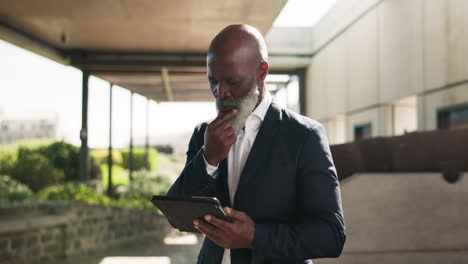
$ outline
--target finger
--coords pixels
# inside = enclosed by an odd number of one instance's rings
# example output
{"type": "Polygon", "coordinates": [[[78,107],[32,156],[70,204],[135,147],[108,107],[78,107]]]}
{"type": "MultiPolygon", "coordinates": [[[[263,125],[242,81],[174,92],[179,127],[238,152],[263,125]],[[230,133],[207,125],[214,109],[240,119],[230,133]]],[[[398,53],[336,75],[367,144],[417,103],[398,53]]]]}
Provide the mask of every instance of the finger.
{"type": "Polygon", "coordinates": [[[215,119],[212,124],[213,124],[213,127],[217,127],[218,126],[225,121],[228,120],[236,114],[237,114],[237,109],[232,109],[232,110],[222,116],[215,119]]]}
{"type": "Polygon", "coordinates": [[[226,138],[226,142],[227,144],[232,146],[237,140],[237,136],[234,134],[231,135],[226,138]]]}
{"type": "Polygon", "coordinates": [[[198,223],[194,226],[204,229],[202,230],[206,230],[210,233],[216,233],[217,226],[216,228],[215,226],[210,224],[205,221],[200,219],[199,221],[198,219],[198,223]]]}
{"type": "Polygon", "coordinates": [[[216,239],[216,240],[220,240],[222,236],[222,230],[214,226],[202,221],[199,221],[199,224],[195,226],[195,227],[206,235],[207,235],[216,239]]]}
{"type": "Polygon", "coordinates": [[[233,118],[229,118],[229,119],[223,121],[219,124],[217,124],[219,125],[215,128],[221,130],[225,130],[231,128],[232,126],[232,124],[231,119],[233,118]]]}
{"type": "Polygon", "coordinates": [[[246,218],[246,214],[240,211],[235,210],[229,207],[225,207],[224,209],[228,216],[229,216],[234,219],[239,220],[244,220],[246,218]]]}
{"type": "Polygon", "coordinates": [[[220,137],[224,140],[226,140],[230,138],[231,136],[235,136],[235,131],[232,127],[232,131],[231,129],[225,130],[220,133],[220,137]]]}
{"type": "Polygon", "coordinates": [[[234,134],[235,130],[230,123],[224,131],[223,131],[226,135],[230,136],[230,135],[234,134]]]}
{"type": "Polygon", "coordinates": [[[218,126],[213,128],[213,130],[217,132],[218,133],[223,133],[231,128],[232,128],[232,123],[228,120],[220,124],[218,124],[218,126]]]}
{"type": "MultiPolygon", "coordinates": [[[[222,140],[229,138],[230,136],[235,134],[235,129],[230,126],[231,127],[225,130],[220,131],[216,131],[221,139],[224,139],[222,140]]],[[[221,126],[217,128],[218,129],[222,128],[221,127],[221,126]]]]}
{"type": "Polygon", "coordinates": [[[209,223],[215,226],[224,231],[231,231],[232,227],[232,224],[226,221],[220,219],[211,215],[207,215],[206,217],[205,215],[205,220],[209,223]]]}
{"type": "Polygon", "coordinates": [[[208,239],[212,241],[219,246],[224,247],[224,246],[220,238],[219,237],[215,237],[209,234],[205,233],[201,230],[199,228],[199,231],[203,233],[208,239]]]}
{"type": "Polygon", "coordinates": [[[217,127],[220,127],[218,128],[224,130],[224,131],[229,129],[234,127],[232,127],[232,122],[229,121],[231,120],[226,120],[228,121],[225,121],[217,127]]]}
{"type": "Polygon", "coordinates": [[[201,227],[200,226],[199,224],[194,224],[194,226],[197,230],[201,232],[212,240],[214,241],[216,240],[215,237],[212,236],[210,232],[209,234],[209,231],[205,230],[201,227]]]}

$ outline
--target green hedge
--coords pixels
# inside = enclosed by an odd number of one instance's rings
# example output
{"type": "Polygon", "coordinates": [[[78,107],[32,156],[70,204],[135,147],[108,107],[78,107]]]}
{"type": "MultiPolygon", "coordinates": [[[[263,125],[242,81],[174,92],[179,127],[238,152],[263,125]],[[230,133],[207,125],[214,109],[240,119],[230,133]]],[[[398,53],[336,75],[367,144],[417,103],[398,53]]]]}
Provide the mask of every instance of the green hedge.
{"type": "MultiPolygon", "coordinates": [[[[0,173],[7,175],[25,184],[35,192],[50,185],[79,180],[79,148],[62,141],[56,141],[41,145],[36,143],[29,145],[22,143],[15,145],[9,146],[7,151],[0,152],[0,173]]],[[[99,179],[101,175],[101,171],[94,159],[90,158],[90,179],[99,179]]]]}
{"type": "MultiPolygon", "coordinates": [[[[65,175],[65,181],[76,181],[80,180],[79,171],[79,158],[80,152],[79,148],[62,141],[58,141],[51,144],[41,147],[37,149],[41,154],[47,157],[53,163],[54,167],[63,171],[65,175]]],[[[99,179],[101,175],[100,169],[97,163],[93,157],[90,157],[90,179],[99,179]]]]}
{"type": "Polygon", "coordinates": [[[172,180],[169,176],[155,172],[143,171],[139,171],[134,174],[133,180],[129,182],[126,192],[124,193],[124,197],[131,198],[147,199],[151,199],[152,195],[162,195],[166,193],[172,184],[172,180]]]}
{"type": "Polygon", "coordinates": [[[33,192],[25,185],[5,175],[0,175],[0,204],[5,203],[17,202],[24,201],[33,197],[33,192]]]}
{"type": "Polygon", "coordinates": [[[102,194],[97,193],[95,190],[83,184],[71,183],[67,183],[65,184],[48,187],[40,191],[37,195],[38,199],[42,200],[53,201],[79,201],[88,204],[112,206],[129,208],[148,209],[156,210],[152,204],[149,199],[139,199],[127,198],[116,200],[108,197],[102,194]]]}
{"type": "Polygon", "coordinates": [[[14,167],[16,162],[17,156],[16,150],[0,150],[0,175],[9,175],[14,167]]]}
{"type": "Polygon", "coordinates": [[[110,198],[104,195],[98,193],[93,189],[83,184],[71,183],[67,183],[62,185],[57,185],[48,187],[40,191],[37,195],[38,198],[42,200],[51,200],[55,201],[60,200],[75,201],[79,201],[83,202],[87,204],[110,204],[110,198]]]}
{"type": "MultiPolygon", "coordinates": [[[[108,149],[95,149],[90,151],[90,156],[94,158],[96,161],[98,165],[107,165],[108,163],[108,149]]],[[[112,149],[112,155],[113,165],[122,165],[123,161],[122,155],[120,151],[117,149],[112,149]]]]}
{"type": "Polygon", "coordinates": [[[47,186],[63,182],[65,178],[63,171],[55,168],[52,162],[45,156],[34,150],[32,150],[22,147],[18,151],[16,162],[10,173],[11,177],[29,186],[33,191],[37,191],[47,186]]]}
{"type": "MultiPolygon", "coordinates": [[[[141,147],[137,147],[139,148],[133,148],[133,170],[136,171],[146,169],[146,152],[145,148],[141,147]]],[[[158,153],[156,149],[150,147],[148,155],[149,169],[149,170],[153,170],[155,169],[157,164],[156,164],[158,153]]],[[[123,160],[123,166],[125,169],[129,169],[129,165],[130,153],[129,148],[126,148],[121,151],[123,160]]]]}

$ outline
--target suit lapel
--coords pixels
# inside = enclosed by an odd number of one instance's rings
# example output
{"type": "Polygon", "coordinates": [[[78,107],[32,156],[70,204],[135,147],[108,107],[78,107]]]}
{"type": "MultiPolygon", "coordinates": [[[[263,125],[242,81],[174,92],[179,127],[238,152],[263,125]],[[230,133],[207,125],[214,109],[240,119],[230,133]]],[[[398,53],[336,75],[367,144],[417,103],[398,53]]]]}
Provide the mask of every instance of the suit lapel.
{"type": "Polygon", "coordinates": [[[219,175],[220,179],[219,183],[220,185],[219,187],[221,191],[220,196],[220,202],[221,202],[223,206],[232,206],[229,196],[228,179],[227,181],[228,175],[227,162],[227,158],[226,158],[220,163],[219,170],[220,174],[219,175]]]}
{"type": "Polygon", "coordinates": [[[257,173],[259,168],[265,165],[267,157],[267,153],[269,153],[270,149],[273,145],[272,139],[277,132],[279,127],[279,121],[281,117],[280,110],[273,100],[258,131],[258,132],[247,159],[240,177],[238,186],[234,197],[233,208],[235,208],[239,201],[239,196],[242,192],[249,188],[248,183],[257,173]]]}

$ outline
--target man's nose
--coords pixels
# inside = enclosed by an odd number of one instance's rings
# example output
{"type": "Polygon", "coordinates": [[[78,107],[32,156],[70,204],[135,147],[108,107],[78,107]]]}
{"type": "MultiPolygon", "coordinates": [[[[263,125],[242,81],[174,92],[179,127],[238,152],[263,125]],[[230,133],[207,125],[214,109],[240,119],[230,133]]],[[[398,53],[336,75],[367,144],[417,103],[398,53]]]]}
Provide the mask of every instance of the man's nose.
{"type": "Polygon", "coordinates": [[[226,97],[230,97],[231,95],[230,91],[229,90],[229,89],[226,84],[223,83],[225,82],[220,82],[219,85],[218,90],[219,88],[219,98],[221,99],[225,99],[226,97]]]}

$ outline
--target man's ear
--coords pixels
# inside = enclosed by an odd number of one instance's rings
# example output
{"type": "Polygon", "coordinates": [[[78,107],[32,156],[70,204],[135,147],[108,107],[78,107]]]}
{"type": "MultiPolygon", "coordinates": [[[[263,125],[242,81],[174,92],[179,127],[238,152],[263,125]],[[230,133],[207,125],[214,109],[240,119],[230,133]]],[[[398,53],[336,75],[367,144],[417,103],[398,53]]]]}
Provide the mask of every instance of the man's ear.
{"type": "Polygon", "coordinates": [[[265,80],[265,79],[268,74],[269,69],[269,65],[267,61],[262,61],[260,64],[258,71],[259,71],[259,77],[261,81],[265,80]]]}

